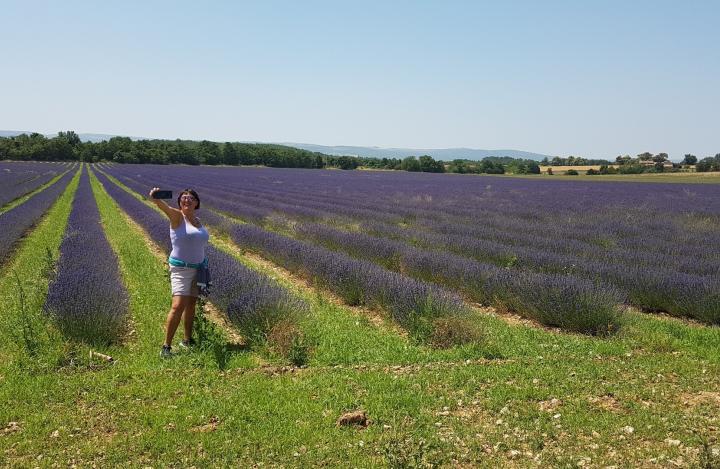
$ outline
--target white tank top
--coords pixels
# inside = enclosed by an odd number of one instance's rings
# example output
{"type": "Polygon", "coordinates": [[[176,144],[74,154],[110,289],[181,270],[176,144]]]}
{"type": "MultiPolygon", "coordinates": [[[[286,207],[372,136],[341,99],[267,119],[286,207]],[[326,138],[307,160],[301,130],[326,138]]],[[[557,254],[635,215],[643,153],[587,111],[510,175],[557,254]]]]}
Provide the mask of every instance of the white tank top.
{"type": "Polygon", "coordinates": [[[209,240],[209,234],[204,226],[197,228],[189,222],[183,216],[183,221],[176,229],[170,228],[170,235],[172,247],[171,257],[178,259],[187,263],[197,264],[203,262],[205,255],[205,247],[209,240]]]}

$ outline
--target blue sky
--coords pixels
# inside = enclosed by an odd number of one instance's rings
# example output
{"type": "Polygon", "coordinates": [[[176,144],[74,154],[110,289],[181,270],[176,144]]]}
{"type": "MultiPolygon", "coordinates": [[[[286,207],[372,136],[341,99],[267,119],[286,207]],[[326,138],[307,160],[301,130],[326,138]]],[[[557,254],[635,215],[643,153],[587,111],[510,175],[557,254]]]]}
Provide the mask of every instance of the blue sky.
{"type": "Polygon", "coordinates": [[[720,38],[716,32],[720,17],[720,2],[636,1],[509,1],[505,2],[445,1],[261,2],[60,2],[4,1],[0,3],[2,57],[0,79],[0,129],[51,132],[63,130],[168,138],[286,142],[425,148],[468,147],[490,149],[510,148],[548,154],[614,158],[617,154],[666,151],[675,159],[689,152],[702,157],[720,153],[720,38]]]}

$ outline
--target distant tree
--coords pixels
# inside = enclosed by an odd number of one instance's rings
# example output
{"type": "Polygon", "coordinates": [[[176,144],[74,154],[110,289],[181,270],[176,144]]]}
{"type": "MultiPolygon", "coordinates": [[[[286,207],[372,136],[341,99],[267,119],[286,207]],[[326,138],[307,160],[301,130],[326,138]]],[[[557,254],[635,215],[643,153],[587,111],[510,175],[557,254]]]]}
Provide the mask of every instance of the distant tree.
{"type": "Polygon", "coordinates": [[[221,160],[223,164],[230,165],[238,165],[240,161],[239,155],[237,150],[234,145],[230,142],[225,142],[222,147],[221,156],[222,156],[221,160]]]}
{"type": "Polygon", "coordinates": [[[197,150],[197,154],[198,162],[201,164],[215,165],[219,164],[221,160],[220,155],[220,148],[217,143],[206,140],[202,140],[199,144],[197,150]]]}
{"type": "Polygon", "coordinates": [[[81,141],[80,137],[74,131],[70,130],[65,132],[61,131],[59,132],[57,138],[64,138],[70,145],[74,147],[80,145],[81,141]]]}
{"type": "Polygon", "coordinates": [[[356,158],[349,156],[339,156],[336,161],[337,165],[340,169],[347,170],[355,170],[358,166],[358,161],[356,158]]]}
{"type": "Polygon", "coordinates": [[[425,172],[429,172],[440,173],[445,172],[445,168],[443,162],[434,160],[431,156],[427,155],[419,156],[418,162],[420,167],[420,171],[425,172]]]}
{"type": "Polygon", "coordinates": [[[415,156],[408,156],[402,160],[401,169],[406,171],[417,172],[421,170],[420,163],[415,156]]]}
{"type": "Polygon", "coordinates": [[[648,161],[652,159],[653,158],[653,154],[649,152],[645,152],[643,153],[637,155],[637,156],[640,161],[648,161]]]}
{"type": "Polygon", "coordinates": [[[618,172],[621,174],[640,174],[645,172],[645,168],[639,164],[630,163],[632,164],[626,164],[619,167],[618,172]]]}
{"type": "Polygon", "coordinates": [[[498,162],[495,162],[491,160],[484,159],[480,164],[477,172],[488,174],[505,174],[505,165],[498,162]]]}
{"type": "Polygon", "coordinates": [[[617,168],[607,165],[601,165],[598,171],[600,175],[601,174],[617,174],[618,172],[617,168]]]}
{"type": "Polygon", "coordinates": [[[578,171],[577,171],[573,169],[570,169],[565,172],[566,175],[579,175],[578,171]]]}
{"type": "Polygon", "coordinates": [[[553,172],[552,167],[549,167],[547,170],[547,174],[549,175],[553,175],[553,172]]]}
{"type": "Polygon", "coordinates": [[[599,171],[596,170],[592,168],[590,168],[586,171],[586,175],[595,175],[600,174],[599,171]]]}
{"type": "Polygon", "coordinates": [[[691,154],[685,154],[683,159],[682,164],[689,165],[694,165],[696,164],[698,160],[696,156],[691,154]]]}
{"type": "Polygon", "coordinates": [[[668,154],[666,153],[660,153],[658,154],[653,156],[652,159],[655,163],[662,163],[668,160],[668,154]]]}
{"type": "Polygon", "coordinates": [[[632,159],[629,155],[621,155],[616,158],[616,163],[619,165],[631,164],[632,159]]]}
{"type": "Polygon", "coordinates": [[[463,174],[468,172],[465,160],[460,159],[456,159],[451,161],[448,167],[448,172],[455,173],[463,174]]]}
{"type": "Polygon", "coordinates": [[[710,157],[704,158],[696,163],[695,167],[696,171],[701,172],[716,171],[720,171],[720,154],[716,154],[715,157],[710,157]]]}

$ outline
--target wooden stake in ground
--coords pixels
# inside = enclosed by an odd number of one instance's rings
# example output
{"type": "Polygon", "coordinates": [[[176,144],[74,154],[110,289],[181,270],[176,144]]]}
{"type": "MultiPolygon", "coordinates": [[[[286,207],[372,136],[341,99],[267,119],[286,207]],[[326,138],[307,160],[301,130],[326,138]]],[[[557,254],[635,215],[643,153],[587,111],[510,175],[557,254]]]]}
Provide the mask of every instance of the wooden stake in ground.
{"type": "Polygon", "coordinates": [[[95,357],[100,359],[111,363],[114,362],[114,358],[108,355],[107,355],[97,352],[91,350],[89,353],[90,357],[91,360],[95,357]]]}

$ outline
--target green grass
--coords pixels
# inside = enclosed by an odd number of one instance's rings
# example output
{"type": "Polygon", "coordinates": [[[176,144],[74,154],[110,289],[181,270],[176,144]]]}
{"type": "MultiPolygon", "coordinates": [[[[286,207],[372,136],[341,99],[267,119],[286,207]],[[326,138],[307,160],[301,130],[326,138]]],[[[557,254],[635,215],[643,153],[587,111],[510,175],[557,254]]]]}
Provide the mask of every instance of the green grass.
{"type": "MultiPolygon", "coordinates": [[[[259,366],[268,359],[264,350],[236,351],[222,372],[208,352],[188,352],[166,362],[157,357],[170,298],[163,262],[152,254],[143,235],[129,225],[120,210],[91,178],[109,240],[120,258],[123,280],[131,293],[132,333],[122,345],[106,350],[118,359],[115,365],[80,364],[30,369],[16,366],[7,328],[17,309],[7,309],[2,316],[3,358],[0,373],[0,464],[24,467],[77,466],[238,466],[242,465],[327,466],[436,465],[574,467],[582,461],[591,466],[690,466],[712,458],[712,448],[718,446],[720,416],[720,329],[634,312],[627,313],[621,334],[607,340],[508,323],[494,316],[481,316],[489,341],[480,348],[437,351],[411,344],[388,325],[372,323],[244,257],[218,239],[218,244],[250,266],[265,272],[311,302],[311,313],[303,326],[317,344],[309,368],[284,370],[259,366]],[[365,409],[371,422],[367,429],[337,428],[334,422],[343,411],[365,409]]],[[[31,262],[53,238],[58,245],[62,230],[57,222],[67,217],[73,185],[18,251],[16,259],[31,262]]],[[[42,294],[42,277],[36,275],[37,288],[29,288],[36,309],[42,294]]],[[[4,303],[11,304],[14,293],[3,287],[4,303]]],[[[0,286],[11,286],[5,271],[0,286]]],[[[32,276],[42,263],[23,272],[32,276]]]]}

